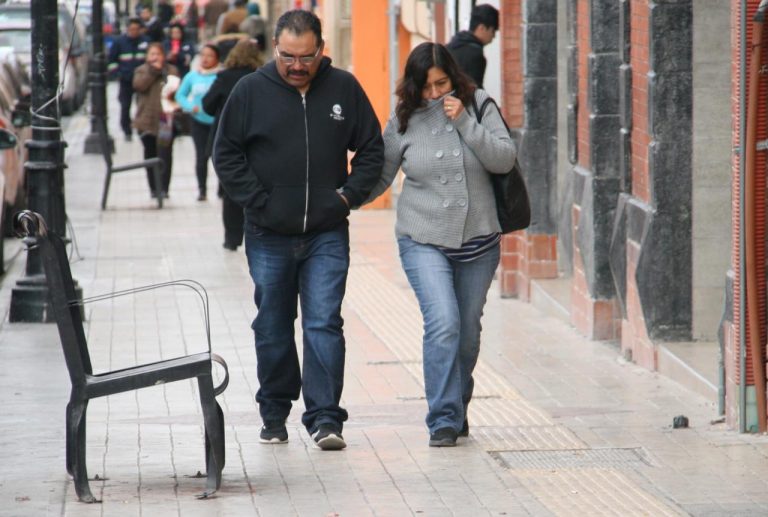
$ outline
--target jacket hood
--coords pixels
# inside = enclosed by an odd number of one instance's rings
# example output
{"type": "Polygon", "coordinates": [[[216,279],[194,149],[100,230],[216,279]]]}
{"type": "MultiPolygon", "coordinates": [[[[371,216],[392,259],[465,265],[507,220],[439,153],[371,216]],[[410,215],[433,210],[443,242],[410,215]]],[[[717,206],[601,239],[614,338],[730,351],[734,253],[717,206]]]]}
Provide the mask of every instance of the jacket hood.
{"type": "Polygon", "coordinates": [[[469,31],[461,31],[454,35],[450,43],[451,46],[457,47],[470,45],[483,46],[481,41],[469,31]]]}
{"type": "MultiPolygon", "coordinates": [[[[287,83],[278,72],[275,60],[274,59],[258,69],[258,72],[262,73],[273,82],[283,87],[292,91],[297,91],[296,88],[287,83]]],[[[317,73],[310,83],[310,90],[318,83],[323,81],[327,75],[331,67],[332,60],[326,56],[322,56],[320,64],[317,73]]]]}

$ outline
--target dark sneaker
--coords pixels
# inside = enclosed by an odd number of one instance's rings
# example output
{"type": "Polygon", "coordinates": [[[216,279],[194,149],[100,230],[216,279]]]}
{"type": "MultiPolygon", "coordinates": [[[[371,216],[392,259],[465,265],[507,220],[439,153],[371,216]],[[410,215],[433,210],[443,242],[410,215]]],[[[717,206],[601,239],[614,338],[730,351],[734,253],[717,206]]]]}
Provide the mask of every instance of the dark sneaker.
{"type": "Polygon", "coordinates": [[[345,448],[346,444],[341,433],[333,426],[329,424],[321,424],[315,433],[312,437],[313,439],[320,449],[325,450],[340,450],[345,448]]]}
{"type": "Polygon", "coordinates": [[[456,446],[457,436],[457,432],[451,428],[446,427],[444,428],[440,428],[430,435],[429,446],[432,447],[451,447],[456,446]]]}
{"type": "Polygon", "coordinates": [[[469,433],[469,428],[468,421],[466,418],[463,423],[462,427],[458,434],[458,437],[468,437],[469,433]]]}
{"type": "Polygon", "coordinates": [[[288,442],[288,434],[284,423],[266,423],[262,428],[260,433],[259,442],[267,444],[283,444],[288,442]]]}

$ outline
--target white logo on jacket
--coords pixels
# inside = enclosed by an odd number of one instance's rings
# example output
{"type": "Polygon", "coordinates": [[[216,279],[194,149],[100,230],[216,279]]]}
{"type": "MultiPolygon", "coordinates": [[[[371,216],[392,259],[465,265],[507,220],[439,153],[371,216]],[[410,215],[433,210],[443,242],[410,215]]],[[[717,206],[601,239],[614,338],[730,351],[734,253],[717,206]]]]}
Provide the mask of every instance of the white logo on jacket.
{"type": "Polygon", "coordinates": [[[332,108],[332,112],[329,116],[335,120],[340,121],[346,120],[345,119],[345,118],[342,114],[342,107],[338,104],[334,104],[332,108]]]}

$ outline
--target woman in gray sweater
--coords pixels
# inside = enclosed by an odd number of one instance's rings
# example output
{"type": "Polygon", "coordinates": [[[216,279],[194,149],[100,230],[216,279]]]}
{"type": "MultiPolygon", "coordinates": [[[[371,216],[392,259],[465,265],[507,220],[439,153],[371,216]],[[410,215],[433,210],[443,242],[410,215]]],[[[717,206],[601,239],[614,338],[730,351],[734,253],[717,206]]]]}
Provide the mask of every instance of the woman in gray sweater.
{"type": "Polygon", "coordinates": [[[430,435],[429,446],[456,446],[457,437],[468,435],[467,409],[473,392],[472,372],[478,359],[481,327],[480,322],[488,290],[499,262],[500,228],[489,174],[504,174],[512,168],[516,154],[515,144],[509,136],[498,111],[488,108],[480,124],[471,109],[473,95],[479,107],[489,95],[474,87],[443,45],[427,42],[415,47],[407,60],[404,76],[397,89],[398,104],[384,131],[385,165],[381,180],[368,199],[373,200],[388,188],[400,168],[404,174],[404,183],[397,205],[396,233],[402,265],[419,302],[424,321],[423,364],[428,411],[426,421],[430,435]]]}

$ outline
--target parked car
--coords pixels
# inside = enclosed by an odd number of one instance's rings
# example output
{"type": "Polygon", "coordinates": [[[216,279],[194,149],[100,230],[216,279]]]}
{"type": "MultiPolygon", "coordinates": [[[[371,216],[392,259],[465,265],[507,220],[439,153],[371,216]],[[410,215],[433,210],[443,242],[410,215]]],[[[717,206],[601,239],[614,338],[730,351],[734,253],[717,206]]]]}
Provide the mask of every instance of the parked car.
{"type": "MultiPolygon", "coordinates": [[[[85,31],[79,20],[75,19],[73,10],[66,3],[58,3],[59,55],[60,81],[63,77],[64,89],[60,102],[62,114],[69,115],[84,102],[87,93],[89,57],[85,31]],[[64,63],[68,63],[64,74],[64,63]]],[[[9,42],[17,51],[22,60],[31,63],[31,40],[30,36],[31,24],[30,3],[20,1],[0,5],[0,41],[0,47],[9,42]]]]}
{"type": "Polygon", "coordinates": [[[0,49],[0,130],[4,130],[13,134],[18,145],[0,150],[0,175],[2,186],[2,191],[0,216],[2,220],[0,224],[4,234],[8,234],[10,217],[11,212],[26,208],[24,165],[27,156],[26,141],[31,137],[30,120],[30,89],[27,70],[12,49],[0,49]]]}

